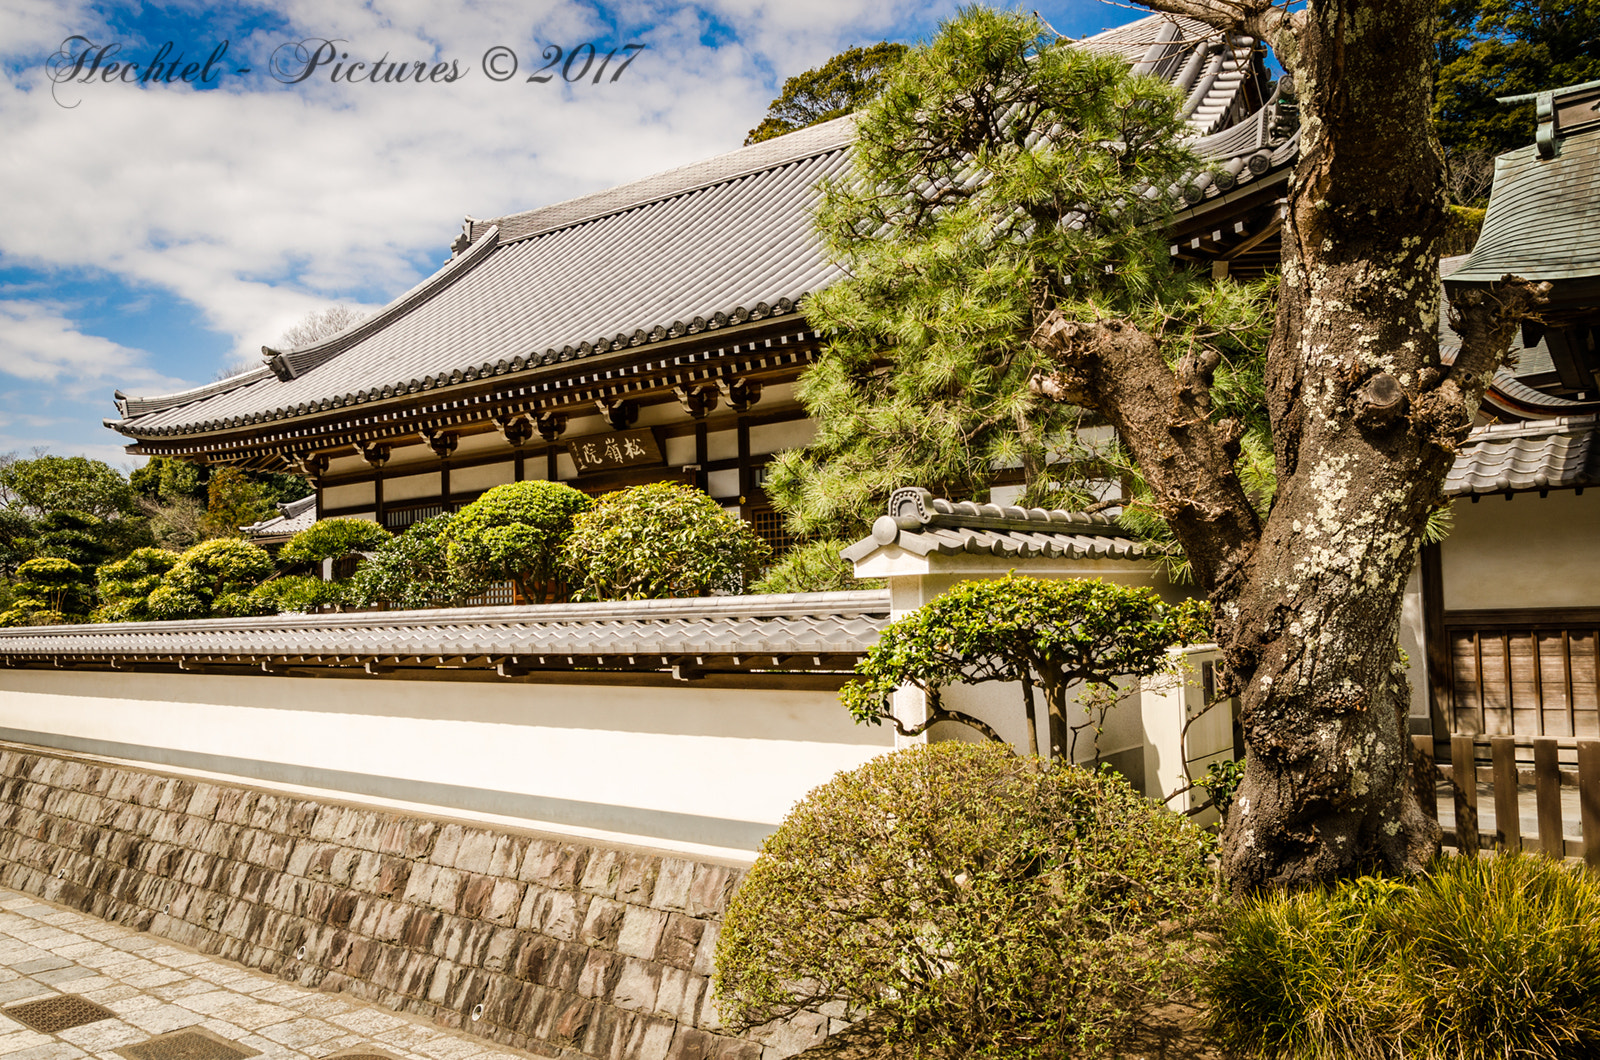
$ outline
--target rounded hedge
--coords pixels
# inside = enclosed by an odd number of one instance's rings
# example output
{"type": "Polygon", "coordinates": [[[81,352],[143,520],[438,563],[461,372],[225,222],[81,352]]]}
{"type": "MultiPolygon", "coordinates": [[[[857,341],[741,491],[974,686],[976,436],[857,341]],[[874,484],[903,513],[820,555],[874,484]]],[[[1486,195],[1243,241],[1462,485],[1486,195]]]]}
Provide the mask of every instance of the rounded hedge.
{"type": "Polygon", "coordinates": [[[279,561],[286,565],[293,566],[316,563],[329,559],[338,559],[354,553],[371,551],[391,536],[375,522],[363,519],[343,518],[331,518],[319,521],[294,535],[279,552],[279,561]]]}
{"type": "Polygon", "coordinates": [[[741,1029],[826,1006],[883,1022],[890,1043],[922,1055],[1061,1058],[1095,1052],[1115,1039],[1140,1009],[1178,974],[1187,936],[1180,926],[1195,922],[1214,897],[1209,838],[1182,818],[1146,801],[1114,774],[1020,758],[1002,745],[947,742],[886,754],[814,790],[766,841],[757,862],[731,902],[717,949],[717,1004],[722,1020],[741,1029]]]}
{"type": "Polygon", "coordinates": [[[451,569],[459,579],[480,584],[503,579],[513,581],[526,600],[539,603],[554,594],[566,575],[561,548],[574,527],[574,517],[594,506],[592,498],[564,483],[547,481],[522,481],[494,487],[463,508],[444,528],[441,535],[451,569]]]}

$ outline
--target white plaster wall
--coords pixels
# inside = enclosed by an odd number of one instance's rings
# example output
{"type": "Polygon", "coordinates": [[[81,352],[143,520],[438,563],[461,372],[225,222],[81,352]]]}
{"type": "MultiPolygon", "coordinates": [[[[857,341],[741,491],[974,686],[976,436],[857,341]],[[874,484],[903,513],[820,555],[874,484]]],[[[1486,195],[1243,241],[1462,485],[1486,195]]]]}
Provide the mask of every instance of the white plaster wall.
{"type": "Polygon", "coordinates": [[[696,455],[697,449],[696,438],[692,435],[665,438],[665,455],[669,467],[678,468],[696,463],[696,455]]]}
{"type": "Polygon", "coordinates": [[[715,431],[709,431],[707,439],[707,460],[735,459],[739,456],[737,431],[733,429],[715,431]]]}
{"type": "Polygon", "coordinates": [[[740,474],[737,469],[720,470],[707,473],[707,491],[710,496],[718,498],[735,497],[739,495],[739,486],[740,474]]]}
{"type": "Polygon", "coordinates": [[[464,468],[451,468],[451,492],[455,493],[486,490],[495,486],[513,482],[515,478],[515,466],[513,462],[464,468]]]}
{"type": "MultiPolygon", "coordinates": [[[[322,505],[325,510],[374,503],[374,488],[371,482],[326,487],[323,492],[322,505]]],[[[388,495],[386,482],[386,499],[388,495]]]]}
{"type": "Polygon", "coordinates": [[[512,449],[498,430],[459,435],[456,449],[452,456],[482,455],[499,451],[510,453],[512,449]]]}
{"type": "Polygon", "coordinates": [[[751,454],[768,454],[809,444],[816,435],[817,423],[808,417],[784,422],[752,426],[749,431],[751,454]]]}
{"type": "Polygon", "coordinates": [[[438,496],[441,479],[439,471],[435,469],[426,473],[389,478],[386,474],[384,484],[385,504],[420,498],[433,498],[438,496]]]}
{"type": "Polygon", "coordinates": [[[1455,527],[1440,546],[1444,602],[1446,610],[1589,607],[1600,605],[1600,490],[1590,490],[1580,497],[1573,491],[1556,491],[1541,499],[1537,494],[1518,494],[1511,500],[1488,496],[1476,504],[1460,499],[1453,503],[1455,527]]]}
{"type": "Polygon", "coordinates": [[[530,796],[552,807],[551,825],[590,823],[578,817],[602,807],[608,827],[650,839],[663,815],[679,815],[696,834],[669,837],[747,850],[809,790],[893,746],[889,731],[853,723],[833,692],[621,686],[174,674],[0,670],[0,727],[6,739],[339,789],[353,776],[384,781],[357,792],[428,804],[437,785],[483,794],[481,809],[498,812],[496,796],[530,796]]]}

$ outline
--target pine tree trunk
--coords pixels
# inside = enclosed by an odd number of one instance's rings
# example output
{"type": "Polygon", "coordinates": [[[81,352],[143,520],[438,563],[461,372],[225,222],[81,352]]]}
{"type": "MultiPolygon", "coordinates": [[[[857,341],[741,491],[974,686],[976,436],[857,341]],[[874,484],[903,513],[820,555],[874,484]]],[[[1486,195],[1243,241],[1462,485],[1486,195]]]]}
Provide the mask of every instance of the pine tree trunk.
{"type": "Polygon", "coordinates": [[[1325,880],[1369,870],[1419,871],[1438,850],[1440,828],[1422,812],[1413,789],[1408,721],[1409,689],[1398,659],[1398,626],[1403,590],[1450,463],[1530,293],[1515,283],[1461,307],[1464,347],[1453,368],[1439,364],[1437,250],[1446,220],[1442,162],[1431,128],[1432,0],[1317,2],[1293,16],[1261,3],[1238,5],[1212,0],[1151,0],[1150,4],[1270,39],[1299,88],[1303,119],[1301,157],[1286,207],[1279,313],[1268,357],[1267,386],[1279,485],[1271,513],[1258,524],[1233,470],[1234,435],[1211,420],[1206,366],[1190,356],[1168,369],[1153,338],[1119,322],[1047,320],[1038,341],[1054,353],[1062,371],[1036,383],[1044,393],[1100,408],[1128,444],[1210,599],[1226,664],[1222,682],[1241,696],[1248,765],[1224,832],[1224,870],[1234,886],[1248,890],[1325,880]]]}

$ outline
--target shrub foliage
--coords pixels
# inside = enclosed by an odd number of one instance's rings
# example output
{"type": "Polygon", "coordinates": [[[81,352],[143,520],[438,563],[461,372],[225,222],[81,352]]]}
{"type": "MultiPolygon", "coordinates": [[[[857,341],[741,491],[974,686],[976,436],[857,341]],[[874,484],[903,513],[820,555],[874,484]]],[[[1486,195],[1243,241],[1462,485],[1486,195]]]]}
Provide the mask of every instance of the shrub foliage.
{"type": "Polygon", "coordinates": [[[444,537],[455,516],[444,514],[412,524],[401,534],[380,543],[348,583],[350,598],[359,606],[385,605],[401,609],[415,609],[442,606],[469,595],[481,588],[454,575],[448,562],[444,537]]]}
{"type": "Polygon", "coordinates": [[[814,790],[765,842],[759,859],[731,903],[717,949],[717,1003],[723,1021],[742,1028],[828,1005],[883,1021],[892,1044],[916,1056],[1046,1058],[1089,1055],[1101,1051],[1183,965],[1183,926],[1202,914],[1212,893],[1207,837],[1182,819],[1142,799],[1118,777],[1016,756],[1000,745],[947,742],[887,754],[814,790]]]}
{"type": "Polygon", "coordinates": [[[956,682],[1020,681],[1030,736],[1035,730],[1034,688],[1043,692],[1049,713],[1051,757],[1068,756],[1067,689],[1080,681],[1093,691],[1110,689],[1118,677],[1150,676],[1170,668],[1169,646],[1192,643],[1206,633],[1206,606],[1196,600],[1167,605],[1151,590],[1090,579],[1044,579],[1011,574],[1003,579],[962,583],[887,627],[857,668],[860,678],[844,686],[840,698],[859,722],[891,722],[905,735],[916,735],[940,720],[956,720],[998,739],[981,721],[941,705],[940,688],[956,682]],[[909,684],[927,693],[930,708],[928,721],[908,730],[893,716],[891,698],[896,688],[909,684]]]}
{"type": "Polygon", "coordinates": [[[770,555],[770,547],[744,522],[726,513],[707,493],[676,483],[652,483],[607,494],[591,509],[576,516],[566,548],[567,561],[576,578],[578,599],[650,599],[707,595],[714,592],[738,593],[754,582],[770,555]]]}
{"type": "Polygon", "coordinates": [[[574,525],[574,518],[594,506],[592,498],[560,482],[524,481],[494,487],[463,509],[441,531],[451,569],[459,579],[482,584],[501,579],[513,581],[521,595],[530,602],[542,602],[560,594],[560,585],[565,579],[562,548],[574,525]]]}
{"type": "Polygon", "coordinates": [[[319,521],[294,535],[280,550],[279,559],[284,565],[293,566],[316,563],[329,559],[338,559],[354,553],[371,551],[391,536],[377,523],[365,519],[331,518],[319,521]]]}

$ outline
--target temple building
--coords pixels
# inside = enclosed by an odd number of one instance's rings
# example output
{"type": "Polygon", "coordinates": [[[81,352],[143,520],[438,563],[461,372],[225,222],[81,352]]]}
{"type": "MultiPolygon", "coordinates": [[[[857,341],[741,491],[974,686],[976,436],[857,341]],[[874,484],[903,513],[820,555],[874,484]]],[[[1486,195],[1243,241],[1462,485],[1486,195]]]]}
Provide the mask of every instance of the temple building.
{"type": "MultiPolygon", "coordinates": [[[[302,474],[315,483],[317,517],[366,516],[393,530],[469,501],[491,486],[523,479],[561,480],[592,494],[660,479],[694,484],[740,515],[781,551],[789,540],[763,489],[765,465],[777,451],[806,444],[814,430],[793,389],[823,342],[803,317],[803,298],[843,275],[822,253],[811,222],[818,181],[847,171],[854,119],[845,117],[624,185],[523,213],[467,222],[442,268],[372,317],[313,346],[265,351],[264,366],[193,390],[153,397],[116,396],[120,417],[106,423],[132,440],[128,453],[302,474]]],[[[1246,37],[1219,43],[1198,23],[1153,16],[1082,41],[1082,47],[1115,52],[1180,89],[1196,149],[1215,166],[1184,188],[1170,246],[1174,257],[1217,274],[1257,274],[1276,263],[1280,200],[1296,154],[1297,119],[1288,79],[1272,82],[1260,46],[1246,37]]],[[[252,530],[267,537],[287,529],[271,521],[252,530]]],[[[997,485],[1021,474],[997,468],[997,485]]]]}

